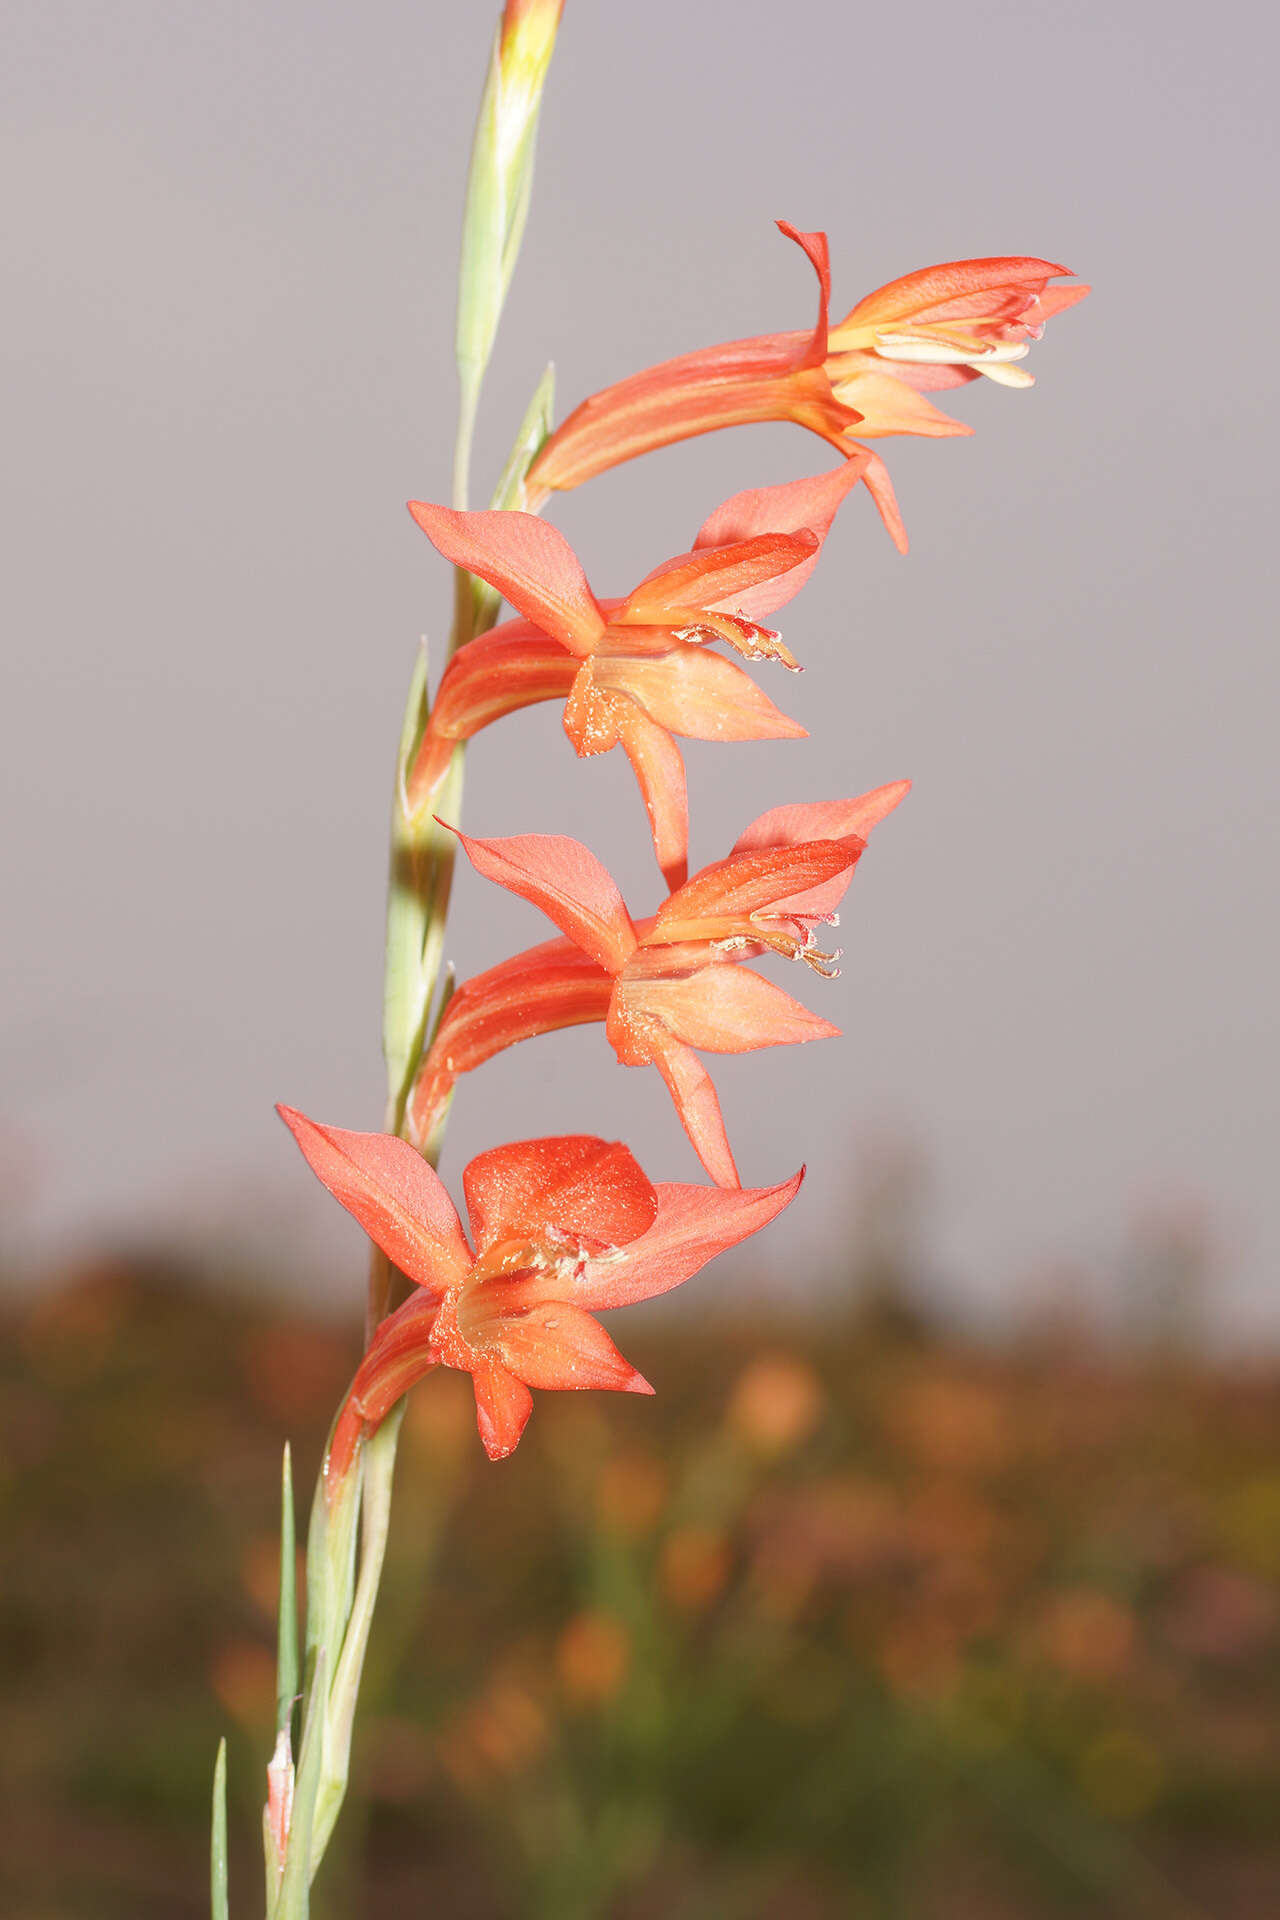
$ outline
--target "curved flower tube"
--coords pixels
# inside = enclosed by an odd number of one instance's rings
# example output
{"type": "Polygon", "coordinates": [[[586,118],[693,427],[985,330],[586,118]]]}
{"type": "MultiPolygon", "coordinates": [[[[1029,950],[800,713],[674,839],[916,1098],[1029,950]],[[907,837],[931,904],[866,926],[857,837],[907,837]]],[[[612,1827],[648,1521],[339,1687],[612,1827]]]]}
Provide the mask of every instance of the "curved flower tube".
{"type": "MultiPolygon", "coordinates": [[[[531,466],[527,484],[531,501],[568,488],[643,452],[728,425],[777,420],[794,420],[849,455],[864,439],[904,433],[935,437],[968,434],[972,429],[935,408],[925,395],[985,376],[1004,385],[1026,386],[1033,382],[1020,363],[1049,318],[1086,296],[1088,286],[1050,287],[1049,282],[1070,270],[1037,257],[994,257],[945,263],[906,275],[865,298],[836,327],[829,326],[829,254],[825,233],[803,233],[781,220],[778,229],[803,248],[819,279],[819,313],[814,331],[773,334],[703,349],[640,372],[587,399],[557,428],[531,466]]],[[[906,534],[886,468],[872,455],[862,475],[899,550],[906,551],[906,534]]]]}
{"type": "Polygon", "coordinates": [[[666,1292],[773,1219],[796,1196],[804,1169],[778,1186],[749,1190],[651,1184],[626,1146],[589,1136],[547,1138],[501,1146],[474,1158],[462,1175],[475,1249],[474,1253],[441,1179],[402,1138],[319,1125],[291,1107],[277,1108],[316,1175],[416,1288],[407,1302],[379,1325],[336,1422],[325,1470],[330,1484],[341,1484],[361,1435],[373,1432],[411,1385],[441,1363],[472,1375],[481,1439],[491,1459],[513,1452],[533,1407],[530,1389],[608,1389],[649,1394],[654,1390],[622,1356],[593,1314],[666,1292]]]}
{"type": "Polygon", "coordinates": [[[455,654],[442,678],[423,737],[407,776],[405,802],[411,814],[423,809],[447,772],[454,747],[506,713],[547,699],[564,698],[564,730],[581,757],[621,746],[633,764],[648,813],[656,856],[669,886],[681,885],[687,873],[688,808],[684,764],[673,735],[726,741],[805,736],[805,729],[783,714],[739,666],[709,649],[719,639],[750,660],[774,659],[793,669],[798,665],[778,634],[760,623],[794,596],[810,575],[839,506],[870,458],[861,452],[826,474],[784,485],[741,493],[719,506],[700,530],[691,551],[667,561],[622,600],[598,602],[572,549],[556,529],[535,516],[509,511],[465,512],[421,502],[409,503],[415,520],[445,558],[488,581],[524,616],[470,642],[455,654]]]}
{"type": "Polygon", "coordinates": [[[802,960],[820,975],[834,975],[838,955],[817,945],[815,928],[832,922],[870,832],[904,797],[910,785],[903,780],[848,800],[773,808],[746,830],[728,857],[707,867],[674,891],[652,919],[634,923],[611,877],[586,847],[568,837],[532,835],[485,841],[458,834],[476,870],[539,906],[567,936],[520,954],[463,985],[450,1002],[409,1100],[409,1126],[415,1142],[426,1142],[447,1105],[456,1078],[517,1041],[562,1027],[601,1019],[620,1063],[655,1066],[667,1085],[687,1134],[707,1172],[723,1187],[740,1184],[714,1086],[695,1050],[734,1053],[834,1036],[839,1030],[805,1008],[768,980],[739,964],[769,951],[802,960]]]}

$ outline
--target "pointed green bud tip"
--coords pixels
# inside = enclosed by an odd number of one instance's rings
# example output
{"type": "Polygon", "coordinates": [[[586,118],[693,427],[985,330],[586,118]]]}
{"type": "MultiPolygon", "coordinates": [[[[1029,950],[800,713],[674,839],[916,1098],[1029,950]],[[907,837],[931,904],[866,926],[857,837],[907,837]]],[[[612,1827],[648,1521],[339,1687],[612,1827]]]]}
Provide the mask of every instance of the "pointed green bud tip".
{"type": "Polygon", "coordinates": [[[473,146],[463,230],[456,345],[465,394],[473,398],[488,361],[525,226],[532,183],[536,129],[543,90],[564,0],[508,0],[498,27],[473,146]]]}

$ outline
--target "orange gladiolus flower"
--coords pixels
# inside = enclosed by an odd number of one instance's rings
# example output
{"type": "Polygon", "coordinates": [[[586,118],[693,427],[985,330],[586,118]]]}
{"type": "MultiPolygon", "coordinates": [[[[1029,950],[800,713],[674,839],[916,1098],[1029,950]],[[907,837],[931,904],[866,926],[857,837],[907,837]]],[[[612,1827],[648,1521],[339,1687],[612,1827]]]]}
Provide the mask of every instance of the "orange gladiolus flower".
{"type": "Polygon", "coordinates": [[[847,801],[773,808],[746,830],[728,858],[705,868],[672,893],[653,919],[634,924],[611,877],[586,847],[568,837],[532,835],[486,841],[458,835],[477,870],[542,908],[568,938],[533,948],[465,984],[451,999],[410,1100],[409,1119],[415,1140],[426,1141],[449,1101],[456,1078],[520,1039],[601,1018],[620,1063],[655,1065],[666,1082],[688,1136],[708,1173],[723,1187],[739,1185],[714,1085],[694,1050],[734,1053],[834,1036],[839,1030],[741,963],[771,949],[831,976],[837,956],[816,946],[815,927],[831,923],[873,826],[898,804],[910,786],[904,780],[847,801]]]}
{"type": "Polygon", "coordinates": [[[473,1254],[446,1188],[426,1162],[401,1138],[325,1127],[282,1105],[278,1110],[319,1179],[415,1286],[415,1294],[377,1328],[337,1420],[326,1467],[327,1485],[341,1483],[361,1435],[376,1428],[411,1385],[440,1363],[472,1374],[480,1435],[491,1459],[514,1450],[532,1409],[531,1389],[607,1389],[651,1394],[652,1388],[619,1352],[593,1313],[648,1298],[680,1285],[716,1255],[768,1224],[796,1195],[804,1170],[775,1187],[736,1191],[681,1185],[652,1185],[625,1146],[585,1135],[542,1139],[495,1148],[470,1162],[462,1178],[475,1244],[473,1254]]]}
{"type": "Polygon", "coordinates": [[[738,494],[717,509],[700,530],[692,550],[657,567],[625,600],[598,602],[564,536],[536,516],[508,511],[465,512],[420,502],[410,502],[411,514],[444,557],[488,581],[524,616],[468,643],[449,662],[407,781],[405,804],[412,813],[424,806],[447,770],[454,746],[508,712],[546,699],[565,698],[564,729],[582,757],[622,746],[635,770],[650,820],[655,852],[670,887],[681,885],[687,873],[688,808],[684,765],[672,735],[719,740],[803,737],[806,730],[783,714],[740,668],[707,645],[723,639],[746,659],[775,659],[794,669],[796,661],[775,632],[759,622],[793,597],[810,574],[838,507],[870,458],[858,453],[843,466],[816,478],[738,494]]]}
{"type": "MultiPolygon", "coordinates": [[[[528,486],[533,501],[553,490],[568,489],[639,453],[724,426],[771,420],[795,420],[849,455],[863,439],[906,432],[934,437],[969,433],[970,427],[945,415],[925,397],[929,391],[962,384],[983,374],[1007,385],[1028,385],[1032,379],[1018,364],[1051,316],[1083,298],[1089,287],[1050,288],[1049,281],[1069,271],[1048,261],[1027,257],[997,257],[947,263],[909,274],[862,300],[837,327],[829,327],[829,258],[825,233],[803,233],[781,221],[778,228],[802,247],[819,275],[819,319],[812,333],[782,333],[734,342],[685,355],[630,377],[584,401],[552,435],[530,468],[528,486]]],[[[862,475],[896,544],[905,552],[906,536],[887,470],[872,456],[862,475]]]]}

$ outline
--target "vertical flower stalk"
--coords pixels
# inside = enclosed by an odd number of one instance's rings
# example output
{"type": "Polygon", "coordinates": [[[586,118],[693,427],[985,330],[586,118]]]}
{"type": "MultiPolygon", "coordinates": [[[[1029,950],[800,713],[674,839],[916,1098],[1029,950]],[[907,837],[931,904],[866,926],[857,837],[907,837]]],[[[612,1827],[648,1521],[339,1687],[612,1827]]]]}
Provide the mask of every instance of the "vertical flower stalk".
{"type": "MultiPolygon", "coordinates": [[[[308,1920],[310,1884],[324,1856],[345,1796],[355,1710],[386,1547],[401,1404],[371,1434],[362,1433],[335,1474],[328,1459],[317,1487],[308,1537],[306,1654],[297,1765],[292,1742],[298,1683],[295,1599],[292,1588],[292,1489],[286,1462],[280,1609],[279,1708],[263,1818],[268,1920],[308,1920]]],[[[452,488],[455,504],[466,506],[472,441],[482,384],[525,227],[530,197],[538,112],[564,0],[508,0],[497,30],[473,148],[463,230],[456,341],[460,396],[452,488]]],[[[431,719],[426,647],[422,648],[411,679],[396,763],[386,935],[383,1041],[387,1073],[386,1130],[397,1136],[430,1038],[457,842],[425,809],[409,806],[407,774],[431,719]]],[[[525,474],[552,427],[553,384],[549,368],[535,391],[491,503],[501,509],[523,498],[525,474]]],[[[450,653],[493,624],[501,601],[489,584],[458,569],[450,653]]],[[[212,1882],[214,1916],[226,1913],[225,1759],[220,1759],[216,1785],[212,1882]]],[[[396,1269],[375,1244],[370,1275],[366,1333],[370,1339],[391,1306],[396,1269]]],[[[460,809],[463,749],[456,747],[436,800],[455,820],[460,809]]]]}
{"type": "MultiPolygon", "coordinates": [[[[454,455],[452,498],[456,508],[468,505],[472,443],[480,394],[527,221],[542,94],[564,0],[508,0],[496,32],[473,145],[463,224],[455,344],[459,381],[459,412],[454,455]]],[[[431,1010],[442,960],[456,846],[432,816],[441,809],[454,821],[461,809],[463,750],[454,748],[441,782],[438,808],[426,807],[410,798],[409,774],[431,720],[425,646],[410,685],[396,766],[386,938],[383,1043],[388,1075],[387,1130],[401,1132],[409,1093],[429,1039],[431,1010]]],[[[523,498],[527,470],[551,431],[555,384],[549,367],[536,388],[491,501],[494,509],[507,509],[523,498]]],[[[501,598],[488,583],[458,567],[449,657],[496,621],[501,598]]],[[[371,1273],[367,1331],[369,1335],[390,1304],[392,1278],[384,1260],[375,1253],[371,1273]]]]}

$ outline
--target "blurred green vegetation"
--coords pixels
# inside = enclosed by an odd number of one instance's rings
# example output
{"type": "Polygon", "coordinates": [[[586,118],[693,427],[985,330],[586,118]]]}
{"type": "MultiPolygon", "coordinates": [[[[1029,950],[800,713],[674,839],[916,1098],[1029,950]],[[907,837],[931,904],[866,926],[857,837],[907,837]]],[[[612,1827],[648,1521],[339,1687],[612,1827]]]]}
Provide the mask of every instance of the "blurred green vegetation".
{"type": "MultiPolygon", "coordinates": [[[[1232,1920],[1280,1912],[1280,1367],[1211,1365],[1173,1347],[1108,1353],[1077,1331],[979,1348],[933,1330],[884,1302],[795,1328],[749,1316],[727,1329],[629,1314],[622,1338],[659,1397],[541,1396],[521,1449],[498,1467],[482,1458],[465,1379],[443,1373],[415,1390],[405,1431],[387,1583],[378,1615],[341,1845],[316,1888],[316,1920],[431,1914],[455,1920],[826,1920],[1027,1920],[1070,1914],[1232,1920]]],[[[290,1437],[304,1504],[329,1417],[356,1358],[356,1333],[205,1293],[163,1268],[104,1261],[9,1311],[3,1348],[0,1911],[11,1920],[182,1920],[205,1912],[208,1789],[218,1733],[231,1735],[233,1912],[260,1912],[259,1812],[271,1731],[279,1448],[290,1437]]]]}

